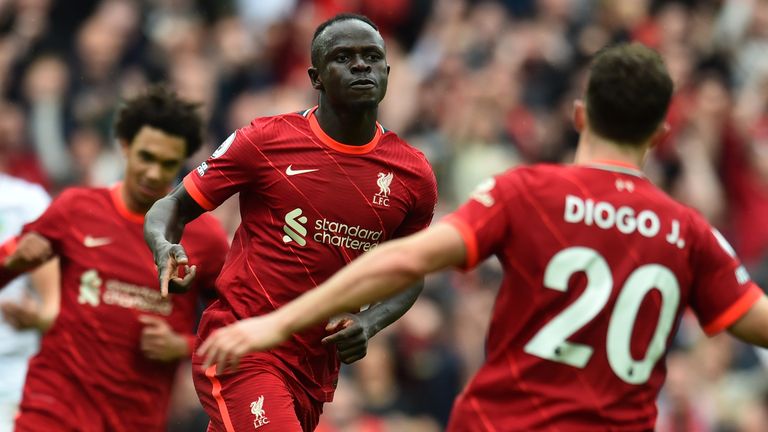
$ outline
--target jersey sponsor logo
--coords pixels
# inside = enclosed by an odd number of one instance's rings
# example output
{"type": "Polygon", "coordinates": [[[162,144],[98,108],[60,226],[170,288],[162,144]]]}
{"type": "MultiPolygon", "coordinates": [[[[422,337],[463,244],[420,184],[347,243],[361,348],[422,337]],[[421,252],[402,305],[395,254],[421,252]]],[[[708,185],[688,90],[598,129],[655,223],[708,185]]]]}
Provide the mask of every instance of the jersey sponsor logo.
{"type": "Polygon", "coordinates": [[[255,416],[254,421],[254,428],[256,429],[269,423],[267,416],[263,407],[264,401],[264,396],[262,395],[255,401],[250,403],[250,407],[251,413],[255,416]]]}
{"type": "Polygon", "coordinates": [[[287,167],[285,171],[286,175],[291,176],[292,176],[309,173],[318,171],[320,169],[293,169],[292,164],[287,167]]]}
{"type": "Polygon", "coordinates": [[[237,132],[233,132],[213,153],[211,156],[212,159],[215,159],[225,154],[233,142],[237,132]]]}
{"type": "Polygon", "coordinates": [[[105,289],[102,295],[102,285],[103,281],[96,269],[90,269],[83,273],[80,280],[78,303],[85,304],[95,307],[100,305],[101,303],[156,313],[167,316],[172,313],[172,304],[169,299],[163,298],[158,290],[131,284],[117,280],[109,279],[104,284],[105,289]]]}
{"type": "Polygon", "coordinates": [[[495,204],[495,200],[491,193],[491,191],[496,187],[496,182],[494,178],[488,178],[477,185],[475,189],[471,194],[470,199],[474,199],[486,207],[491,207],[495,204]]]}
{"type": "Polygon", "coordinates": [[[379,188],[379,192],[374,195],[372,201],[375,204],[382,206],[389,207],[389,196],[391,192],[390,186],[393,179],[393,172],[386,173],[378,172],[376,183],[379,188]]]}
{"type": "Polygon", "coordinates": [[[92,248],[104,246],[110,244],[113,240],[108,237],[94,237],[89,235],[85,235],[83,242],[84,246],[88,248],[92,248]]]}
{"type": "Polygon", "coordinates": [[[204,176],[204,175],[207,171],[209,167],[207,163],[204,160],[197,168],[197,172],[200,177],[204,176]]]}
{"type": "Polygon", "coordinates": [[[309,239],[319,243],[342,247],[349,249],[366,251],[376,246],[383,235],[383,230],[373,230],[357,225],[353,225],[324,218],[318,219],[311,224],[301,208],[297,208],[285,214],[283,230],[284,234],[282,238],[285,244],[294,242],[303,247],[307,245],[309,239]],[[307,226],[314,227],[314,232],[309,236],[307,226]]]}
{"type": "Polygon", "coordinates": [[[307,234],[307,230],[303,224],[307,224],[307,217],[302,215],[302,209],[296,208],[285,215],[284,219],[286,225],[283,226],[283,230],[285,234],[283,238],[284,243],[288,243],[295,241],[300,246],[306,246],[306,241],[305,237],[307,234]]]}
{"type": "Polygon", "coordinates": [[[100,305],[100,290],[102,281],[97,270],[93,269],[85,271],[81,276],[80,281],[78,300],[78,303],[83,304],[88,304],[94,307],[100,305]]]}

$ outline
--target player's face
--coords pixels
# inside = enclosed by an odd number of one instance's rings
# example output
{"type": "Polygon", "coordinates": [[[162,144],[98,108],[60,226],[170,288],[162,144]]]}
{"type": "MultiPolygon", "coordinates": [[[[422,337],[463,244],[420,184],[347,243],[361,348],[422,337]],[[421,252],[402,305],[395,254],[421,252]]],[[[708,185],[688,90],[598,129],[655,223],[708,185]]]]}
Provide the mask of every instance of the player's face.
{"type": "Polygon", "coordinates": [[[153,203],[167,194],[173,181],[179,173],[185,159],[186,143],[181,137],[169,135],[162,131],[149,126],[144,126],[135,137],[132,143],[123,143],[123,149],[126,159],[126,170],[124,184],[126,191],[125,197],[129,200],[129,206],[135,209],[148,210],[153,203]]]}
{"type": "Polygon", "coordinates": [[[368,25],[357,20],[345,20],[332,25],[325,30],[323,36],[323,52],[316,73],[313,77],[313,86],[321,90],[332,105],[363,108],[375,108],[384,97],[387,88],[389,69],[387,62],[384,42],[379,33],[368,25]]]}

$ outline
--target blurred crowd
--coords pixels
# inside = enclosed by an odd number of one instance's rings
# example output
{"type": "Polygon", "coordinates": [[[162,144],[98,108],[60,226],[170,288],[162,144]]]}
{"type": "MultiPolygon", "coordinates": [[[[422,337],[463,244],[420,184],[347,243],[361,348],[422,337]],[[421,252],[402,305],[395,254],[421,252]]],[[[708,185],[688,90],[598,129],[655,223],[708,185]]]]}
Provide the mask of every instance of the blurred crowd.
{"type": "MultiPolygon", "coordinates": [[[[341,11],[365,13],[378,24],[387,42],[387,58],[392,67],[387,97],[380,110],[380,122],[423,151],[432,163],[439,182],[440,202],[436,218],[455,208],[481,179],[522,163],[571,161],[577,138],[570,121],[572,101],[581,94],[588,60],[601,47],[615,41],[636,40],[661,52],[677,86],[669,116],[670,134],[644,167],[650,178],[675,198],[699,210],[724,233],[763,288],[768,281],[768,0],[635,1],[605,0],[83,0],[0,0],[0,170],[44,185],[53,194],[70,185],[103,185],[118,181],[122,160],[109,128],[118,102],[155,82],[165,82],[184,97],[199,102],[208,122],[207,146],[190,160],[190,168],[201,162],[232,131],[255,117],[302,110],[317,103],[306,74],[311,35],[318,23],[341,11]]],[[[425,293],[403,319],[372,340],[365,360],[345,369],[333,404],[326,405],[320,432],[442,431],[455,396],[483,360],[484,334],[501,274],[498,264],[491,260],[472,273],[444,273],[428,279],[425,293]]],[[[692,316],[683,318],[668,364],[669,379],[659,401],[659,431],[768,431],[768,377],[762,364],[764,353],[745,346],[724,334],[708,340],[692,316]]],[[[169,431],[205,430],[206,422],[185,369],[181,369],[169,431]]],[[[215,211],[231,234],[239,221],[235,199],[215,211]]]]}

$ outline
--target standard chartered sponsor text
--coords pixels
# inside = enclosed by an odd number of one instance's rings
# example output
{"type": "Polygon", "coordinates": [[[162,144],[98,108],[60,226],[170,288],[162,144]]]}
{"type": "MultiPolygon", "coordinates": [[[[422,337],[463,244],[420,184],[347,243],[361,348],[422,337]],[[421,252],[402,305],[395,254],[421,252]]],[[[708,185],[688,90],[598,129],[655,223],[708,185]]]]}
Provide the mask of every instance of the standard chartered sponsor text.
{"type": "Polygon", "coordinates": [[[159,291],[115,280],[108,280],[106,283],[106,289],[103,295],[102,299],[105,304],[110,304],[119,306],[153,312],[163,315],[169,315],[172,311],[172,304],[166,299],[162,298],[159,291]]]}
{"type": "Polygon", "coordinates": [[[346,248],[350,249],[367,251],[377,245],[384,231],[376,231],[363,228],[359,225],[349,225],[342,223],[328,220],[324,218],[315,221],[315,232],[312,239],[317,242],[346,248]]]}

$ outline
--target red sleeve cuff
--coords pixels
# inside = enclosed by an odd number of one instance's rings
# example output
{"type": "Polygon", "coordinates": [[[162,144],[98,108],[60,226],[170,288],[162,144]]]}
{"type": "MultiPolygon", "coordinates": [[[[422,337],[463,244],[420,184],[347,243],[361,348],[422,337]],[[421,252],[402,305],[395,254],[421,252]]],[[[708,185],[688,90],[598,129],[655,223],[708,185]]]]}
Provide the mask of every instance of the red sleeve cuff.
{"type": "Polygon", "coordinates": [[[717,317],[707,324],[702,326],[706,334],[711,336],[729,327],[744,315],[763,295],[762,289],[750,281],[750,286],[746,292],[717,317]]]}
{"type": "Polygon", "coordinates": [[[217,206],[207,199],[197,186],[191,176],[194,175],[194,171],[185,176],[183,180],[183,184],[188,194],[205,210],[210,211],[216,208],[217,206]]]}
{"type": "Polygon", "coordinates": [[[466,257],[464,265],[460,268],[467,270],[472,268],[478,264],[478,250],[476,237],[473,230],[471,228],[465,221],[454,215],[449,215],[441,220],[457,229],[464,242],[466,250],[466,257]]]}

